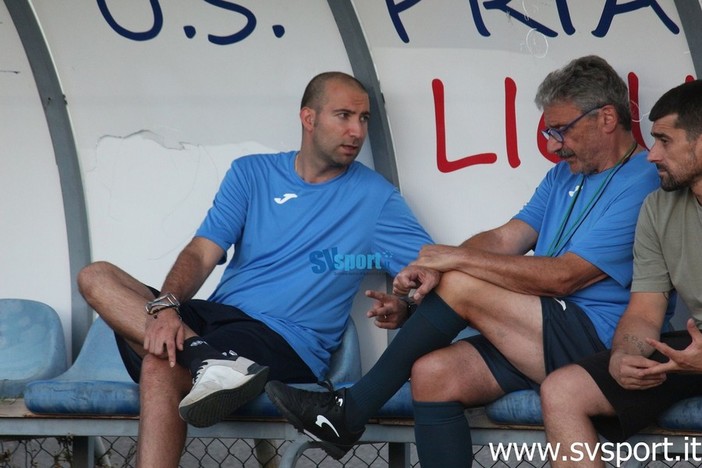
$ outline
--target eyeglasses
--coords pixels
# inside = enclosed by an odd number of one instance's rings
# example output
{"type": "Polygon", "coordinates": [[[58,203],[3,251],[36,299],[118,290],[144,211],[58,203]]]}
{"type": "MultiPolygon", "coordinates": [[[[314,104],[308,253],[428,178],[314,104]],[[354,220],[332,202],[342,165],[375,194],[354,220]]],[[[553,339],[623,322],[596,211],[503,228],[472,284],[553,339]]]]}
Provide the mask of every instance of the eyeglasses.
{"type": "Polygon", "coordinates": [[[541,130],[541,134],[547,139],[552,138],[558,142],[562,144],[565,138],[565,133],[580,120],[587,115],[596,110],[599,110],[606,105],[600,105],[589,110],[585,112],[567,124],[559,128],[546,128],[541,130]]]}

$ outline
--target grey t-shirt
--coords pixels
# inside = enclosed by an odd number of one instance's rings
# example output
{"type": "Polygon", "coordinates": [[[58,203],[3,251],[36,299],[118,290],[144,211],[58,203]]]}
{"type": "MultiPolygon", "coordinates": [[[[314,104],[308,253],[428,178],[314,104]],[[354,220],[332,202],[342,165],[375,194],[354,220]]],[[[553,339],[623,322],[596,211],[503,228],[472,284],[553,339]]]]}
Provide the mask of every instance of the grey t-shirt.
{"type": "Polygon", "coordinates": [[[702,324],[702,208],[689,188],[676,191],[668,192],[659,189],[649,195],[644,202],[638,220],[634,248],[634,272],[631,292],[668,292],[675,288],[700,328],[702,324]]]}

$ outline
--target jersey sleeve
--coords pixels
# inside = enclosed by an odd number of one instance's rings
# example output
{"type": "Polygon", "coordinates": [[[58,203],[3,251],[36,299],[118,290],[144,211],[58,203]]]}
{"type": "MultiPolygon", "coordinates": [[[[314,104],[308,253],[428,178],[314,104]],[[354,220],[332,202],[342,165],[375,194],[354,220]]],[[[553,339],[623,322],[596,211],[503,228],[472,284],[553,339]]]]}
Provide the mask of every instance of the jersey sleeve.
{"type": "Polygon", "coordinates": [[[537,233],[541,232],[546,213],[549,198],[553,185],[553,169],[542,180],[535,190],[531,198],[517,214],[512,218],[523,221],[532,227],[537,233]]]}
{"type": "Polygon", "coordinates": [[[433,244],[433,240],[417,220],[404,199],[395,189],[387,200],[380,213],[377,223],[374,236],[374,248],[381,253],[382,259],[381,264],[384,270],[394,276],[408,264],[417,258],[420,248],[427,244],[433,244]]]}
{"type": "Polygon", "coordinates": [[[244,165],[235,160],[226,174],[213,201],[212,205],[195,235],[209,239],[226,251],[240,239],[245,224],[249,198],[249,182],[245,176],[244,165]]]}

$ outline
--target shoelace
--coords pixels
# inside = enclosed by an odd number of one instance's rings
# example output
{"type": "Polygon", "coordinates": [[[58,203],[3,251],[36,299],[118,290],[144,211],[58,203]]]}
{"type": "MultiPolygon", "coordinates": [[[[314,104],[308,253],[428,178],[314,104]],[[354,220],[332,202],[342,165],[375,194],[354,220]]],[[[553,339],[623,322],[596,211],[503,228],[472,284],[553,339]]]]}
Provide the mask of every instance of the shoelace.
{"type": "Polygon", "coordinates": [[[202,360],[199,366],[195,376],[192,380],[194,385],[197,382],[203,373],[205,368],[209,363],[209,359],[204,359],[206,360],[202,360]]]}
{"type": "Polygon", "coordinates": [[[202,361],[202,362],[198,368],[198,369],[195,376],[192,380],[193,384],[195,384],[198,380],[202,374],[206,365],[206,361],[202,361]]]}
{"type": "Polygon", "coordinates": [[[333,384],[327,379],[318,382],[318,384],[328,390],[327,397],[321,406],[325,408],[330,407],[336,406],[339,396],[339,391],[335,390],[333,384]]]}

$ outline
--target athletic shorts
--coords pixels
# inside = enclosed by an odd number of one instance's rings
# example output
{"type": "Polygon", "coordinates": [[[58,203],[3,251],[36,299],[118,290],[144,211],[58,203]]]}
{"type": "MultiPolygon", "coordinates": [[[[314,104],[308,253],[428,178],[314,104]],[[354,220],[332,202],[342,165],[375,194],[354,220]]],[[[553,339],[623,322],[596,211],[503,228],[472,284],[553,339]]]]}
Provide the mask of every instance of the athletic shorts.
{"type": "MultiPolygon", "coordinates": [[[[542,308],[544,363],[547,374],[561,367],[606,349],[605,345],[601,342],[593,325],[585,313],[574,303],[549,297],[541,297],[542,308]]],[[[476,348],[491,371],[497,382],[505,393],[526,389],[539,390],[540,384],[532,380],[516,368],[489,340],[480,334],[462,339],[476,348]]]]}
{"type": "MultiPolygon", "coordinates": [[[[184,303],[179,307],[183,322],[215,349],[224,353],[230,351],[270,368],[269,380],[279,380],[290,383],[312,383],[318,380],[310,369],[283,337],[259,321],[254,319],[235,307],[202,300],[194,299],[184,303]]],[[[142,358],[131,348],[123,338],[115,334],[120,354],[132,379],[138,383],[141,369],[142,358]]]]}
{"type": "MultiPolygon", "coordinates": [[[[628,390],[621,387],[609,373],[610,350],[589,357],[577,363],[590,374],[614,409],[617,417],[596,417],[593,421],[598,431],[610,441],[621,442],[653,423],[659,415],[675,403],[687,398],[702,395],[702,375],[696,374],[668,373],[665,381],[659,386],[644,390],[628,390]]],[[[691,342],[691,338],[686,329],[662,334],[660,341],[675,349],[685,349],[691,342]]],[[[659,362],[667,362],[668,358],[656,351],[649,357],[659,362]]]]}

